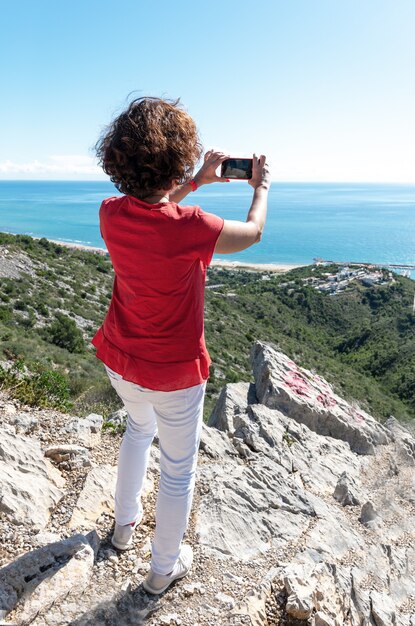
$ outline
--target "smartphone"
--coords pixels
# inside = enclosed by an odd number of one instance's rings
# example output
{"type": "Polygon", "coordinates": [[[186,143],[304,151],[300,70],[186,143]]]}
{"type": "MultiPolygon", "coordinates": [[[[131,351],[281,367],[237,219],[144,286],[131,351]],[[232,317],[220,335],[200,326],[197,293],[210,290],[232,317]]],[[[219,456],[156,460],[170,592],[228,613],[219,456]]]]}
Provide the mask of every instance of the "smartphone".
{"type": "Polygon", "coordinates": [[[221,177],[224,177],[232,179],[243,179],[248,180],[252,178],[252,172],[253,158],[230,158],[222,162],[221,167],[221,177]]]}

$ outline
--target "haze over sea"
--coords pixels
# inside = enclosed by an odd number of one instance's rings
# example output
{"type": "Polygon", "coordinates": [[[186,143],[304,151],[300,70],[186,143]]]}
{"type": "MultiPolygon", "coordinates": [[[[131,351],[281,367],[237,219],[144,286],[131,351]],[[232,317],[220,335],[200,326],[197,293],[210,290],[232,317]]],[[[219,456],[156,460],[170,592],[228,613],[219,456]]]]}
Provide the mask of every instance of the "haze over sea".
{"type": "MultiPolygon", "coordinates": [[[[415,185],[389,184],[301,183],[273,183],[270,192],[267,222],[261,242],[238,254],[217,256],[216,259],[236,260],[255,263],[311,264],[315,257],[337,261],[350,261],[415,265],[415,185]]],[[[111,182],[105,181],[0,181],[0,231],[47,238],[106,249],[100,233],[98,212],[101,201],[106,197],[120,195],[111,182]]],[[[198,204],[206,211],[215,213],[227,219],[245,220],[252,196],[252,190],[247,183],[232,182],[207,186],[185,198],[181,204],[198,204]]],[[[415,270],[411,270],[411,277],[415,279],[415,270]]]]}

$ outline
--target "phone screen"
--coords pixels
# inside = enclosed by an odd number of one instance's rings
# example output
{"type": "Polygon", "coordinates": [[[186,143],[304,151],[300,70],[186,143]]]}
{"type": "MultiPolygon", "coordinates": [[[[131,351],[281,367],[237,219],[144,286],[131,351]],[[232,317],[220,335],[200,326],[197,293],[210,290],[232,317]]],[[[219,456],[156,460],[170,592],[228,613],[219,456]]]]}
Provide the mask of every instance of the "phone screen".
{"type": "Polygon", "coordinates": [[[252,178],[252,164],[253,160],[248,158],[244,159],[234,158],[223,161],[221,168],[221,176],[233,179],[248,179],[252,178]]]}

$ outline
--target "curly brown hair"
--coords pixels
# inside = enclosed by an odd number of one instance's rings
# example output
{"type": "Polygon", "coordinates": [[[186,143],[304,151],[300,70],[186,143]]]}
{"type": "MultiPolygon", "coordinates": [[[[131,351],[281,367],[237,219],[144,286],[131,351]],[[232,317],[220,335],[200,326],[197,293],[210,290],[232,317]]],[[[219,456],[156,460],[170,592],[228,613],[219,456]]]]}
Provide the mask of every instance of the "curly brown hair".
{"type": "Polygon", "coordinates": [[[190,179],[194,168],[203,151],[194,120],[180,107],[180,100],[166,100],[154,97],[141,97],[132,101],[126,110],[119,115],[104,131],[95,148],[99,163],[120,192],[142,199],[157,191],[169,189],[176,183],[181,184],[190,179]]]}

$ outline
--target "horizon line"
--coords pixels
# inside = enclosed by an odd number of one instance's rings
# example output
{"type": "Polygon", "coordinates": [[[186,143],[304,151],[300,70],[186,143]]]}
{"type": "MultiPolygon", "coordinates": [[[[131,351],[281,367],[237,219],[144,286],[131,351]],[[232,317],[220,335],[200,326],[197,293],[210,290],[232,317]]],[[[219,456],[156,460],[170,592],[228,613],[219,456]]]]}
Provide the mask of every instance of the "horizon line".
{"type": "MultiPolygon", "coordinates": [[[[334,181],[330,180],[281,180],[275,179],[270,181],[271,183],[284,184],[352,184],[395,185],[408,185],[415,186],[415,181],[397,181],[351,180],[338,180],[334,181]]],[[[112,181],[105,179],[64,178],[60,179],[34,178],[36,179],[24,178],[0,178],[0,182],[72,182],[101,183],[103,182],[112,184],[115,187],[114,183],[112,181]]],[[[245,181],[241,179],[239,180],[232,180],[231,183],[244,183],[245,181]]]]}

